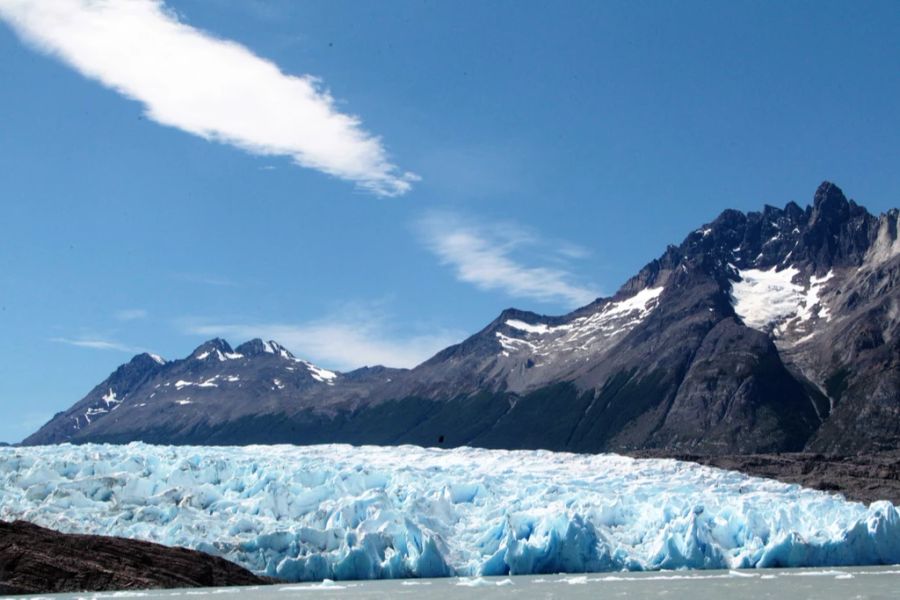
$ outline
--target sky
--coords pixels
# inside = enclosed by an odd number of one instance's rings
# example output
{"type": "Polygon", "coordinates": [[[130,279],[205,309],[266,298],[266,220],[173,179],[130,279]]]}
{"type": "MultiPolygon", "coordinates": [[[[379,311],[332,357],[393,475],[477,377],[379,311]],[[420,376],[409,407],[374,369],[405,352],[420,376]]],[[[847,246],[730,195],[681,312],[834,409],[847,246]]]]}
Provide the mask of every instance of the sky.
{"type": "Polygon", "coordinates": [[[900,13],[895,2],[667,2],[403,1],[388,2],[261,0],[0,0],[0,407],[0,440],[16,442],[79,399],[122,363],[143,350],[178,359],[208,338],[220,336],[235,345],[254,337],[272,338],[313,363],[340,371],[373,364],[410,367],[482,328],[507,306],[559,315],[614,291],[639,268],[725,209],[760,210],[764,204],[809,203],[818,184],[827,178],[875,214],[900,205],[900,13]]]}

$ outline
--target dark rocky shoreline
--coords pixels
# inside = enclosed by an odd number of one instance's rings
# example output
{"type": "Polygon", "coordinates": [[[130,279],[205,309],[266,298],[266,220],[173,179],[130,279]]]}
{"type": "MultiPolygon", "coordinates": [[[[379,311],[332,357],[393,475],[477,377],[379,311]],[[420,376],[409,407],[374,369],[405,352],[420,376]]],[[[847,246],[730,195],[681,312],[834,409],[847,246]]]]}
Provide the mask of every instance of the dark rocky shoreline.
{"type": "Polygon", "coordinates": [[[852,456],[832,456],[813,453],[792,453],[729,455],[698,455],[668,451],[642,450],[630,454],[637,458],[672,458],[739,472],[754,476],[768,478],[829,492],[839,493],[852,500],[868,503],[880,500],[887,500],[900,507],[900,450],[887,452],[859,454],[852,456]]]}
{"type": "Polygon", "coordinates": [[[245,586],[272,583],[224,559],[196,551],[123,538],[88,535],[64,534],[23,521],[0,522],[0,594],[4,595],[199,587],[245,586]]]}

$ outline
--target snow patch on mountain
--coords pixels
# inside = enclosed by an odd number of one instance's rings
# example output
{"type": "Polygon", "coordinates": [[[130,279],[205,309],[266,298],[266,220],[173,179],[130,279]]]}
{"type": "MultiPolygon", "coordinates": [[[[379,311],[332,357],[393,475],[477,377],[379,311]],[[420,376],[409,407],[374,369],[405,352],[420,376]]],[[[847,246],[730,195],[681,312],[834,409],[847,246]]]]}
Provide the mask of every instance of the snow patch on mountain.
{"type": "Polygon", "coordinates": [[[335,380],[337,377],[337,373],[317,366],[305,361],[299,360],[298,362],[302,363],[307,369],[312,377],[317,381],[325,383],[329,385],[333,385],[335,380]]]}
{"type": "Polygon", "coordinates": [[[806,322],[816,317],[829,321],[831,317],[828,308],[822,301],[822,292],[825,286],[835,275],[833,269],[821,277],[811,276],[807,286],[794,282],[800,272],[797,268],[790,266],[779,271],[777,266],[767,270],[754,269],[736,270],[740,280],[732,283],[731,298],[735,312],[747,326],[765,332],[771,331],[776,338],[784,336],[789,330],[805,336],[797,342],[808,340],[814,333],[807,334],[806,322]]]}
{"type": "Polygon", "coordinates": [[[412,447],[289,446],[243,447],[164,447],[135,443],[128,445],[66,445],[0,449],[0,520],[24,519],[64,531],[121,536],[195,548],[223,556],[255,571],[289,580],[394,578],[690,568],[785,567],[899,563],[900,559],[900,511],[885,501],[866,506],[826,493],[674,460],[638,460],[615,455],[579,455],[541,451],[506,451],[465,448],[446,450],[412,447]]]}
{"type": "Polygon", "coordinates": [[[115,392],[112,388],[108,388],[108,392],[101,397],[101,400],[105,403],[107,407],[114,405],[120,404],[121,400],[117,398],[117,396],[115,392]]]}
{"type": "Polygon", "coordinates": [[[182,380],[178,380],[174,385],[176,390],[180,390],[185,387],[190,386],[195,386],[203,388],[209,388],[218,387],[217,380],[219,379],[219,375],[210,378],[203,381],[198,382],[194,382],[182,380]]]}
{"type": "MultiPolygon", "coordinates": [[[[834,277],[833,269],[821,278],[813,276],[810,278],[809,285],[804,295],[803,301],[801,306],[798,310],[797,316],[800,321],[806,321],[813,317],[813,309],[820,304],[820,296],[823,286],[834,277]]],[[[821,306],[818,312],[818,316],[830,322],[830,315],[827,307],[821,306]]]]}
{"type": "Polygon", "coordinates": [[[98,416],[98,415],[107,414],[110,410],[103,408],[89,408],[84,414],[85,419],[88,425],[92,421],[91,417],[98,416]]]}
{"type": "Polygon", "coordinates": [[[204,360],[213,354],[220,362],[224,362],[228,360],[235,360],[244,358],[244,355],[236,352],[223,352],[217,349],[210,351],[205,351],[194,357],[198,360],[204,360]]]}
{"type": "Polygon", "coordinates": [[[799,272],[795,267],[789,267],[779,271],[774,266],[771,270],[747,269],[738,271],[740,281],[732,283],[731,293],[735,312],[748,327],[764,331],[767,326],[795,314],[803,297],[803,287],[791,282],[799,272]]]}
{"type": "Polygon", "coordinates": [[[586,316],[578,317],[567,323],[551,326],[542,323],[530,324],[517,319],[510,319],[503,322],[510,329],[506,332],[496,330],[495,335],[501,346],[501,355],[508,356],[515,353],[524,352],[548,360],[567,355],[574,352],[597,350],[597,345],[607,345],[612,338],[628,332],[643,321],[658,304],[658,299],[664,287],[645,289],[626,299],[605,304],[598,311],[586,316]]]}
{"type": "Polygon", "coordinates": [[[107,414],[116,409],[121,405],[122,399],[118,397],[115,391],[109,386],[106,393],[101,396],[100,400],[102,403],[88,408],[85,412],[72,418],[73,420],[73,429],[79,430],[84,426],[90,425],[95,418],[107,414]]]}
{"type": "Polygon", "coordinates": [[[550,327],[544,324],[529,324],[519,320],[512,319],[504,322],[510,327],[530,333],[544,334],[550,331],[550,327]]]}

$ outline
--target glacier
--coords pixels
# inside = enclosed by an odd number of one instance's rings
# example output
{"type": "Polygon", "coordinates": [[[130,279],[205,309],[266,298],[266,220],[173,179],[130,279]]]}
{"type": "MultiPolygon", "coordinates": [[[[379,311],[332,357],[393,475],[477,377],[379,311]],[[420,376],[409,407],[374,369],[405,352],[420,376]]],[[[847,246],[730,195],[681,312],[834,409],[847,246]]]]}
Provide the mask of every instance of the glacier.
{"type": "Polygon", "coordinates": [[[680,461],[533,451],[511,451],[457,448],[317,446],[171,447],[134,443],[127,445],[67,445],[0,449],[0,520],[23,519],[63,531],[121,536],[189,547],[222,556],[256,572],[292,581],[501,575],[693,568],[803,567],[900,563],[900,511],[887,501],[864,505],[831,494],[680,461]]]}

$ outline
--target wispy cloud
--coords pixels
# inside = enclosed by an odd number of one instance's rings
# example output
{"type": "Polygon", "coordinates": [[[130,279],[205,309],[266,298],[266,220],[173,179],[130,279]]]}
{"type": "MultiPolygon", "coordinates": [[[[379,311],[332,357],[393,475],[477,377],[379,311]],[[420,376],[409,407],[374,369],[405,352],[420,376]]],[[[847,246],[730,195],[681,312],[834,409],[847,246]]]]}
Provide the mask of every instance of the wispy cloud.
{"type": "Polygon", "coordinates": [[[331,95],[316,78],[306,75],[289,75],[235,42],[217,38],[184,23],[160,0],[0,0],[0,17],[12,25],[21,37],[40,50],[61,59],[85,75],[145,105],[148,118],[207,139],[229,144],[258,155],[287,155],[300,165],[351,181],[377,195],[392,196],[406,193],[417,176],[402,172],[392,163],[380,139],[363,129],[360,118],[339,112],[331,95]]]}
{"type": "Polygon", "coordinates": [[[128,345],[112,340],[94,337],[75,338],[55,337],[49,341],[77,347],[98,350],[116,351],[126,353],[137,354],[145,351],[144,349],[128,345]]]}
{"type": "Polygon", "coordinates": [[[148,311],[140,308],[132,308],[130,309],[124,309],[116,311],[113,316],[116,320],[123,321],[131,321],[145,319],[148,315],[148,311]]]}
{"type": "Polygon", "coordinates": [[[490,226],[481,225],[451,213],[433,212],[420,219],[416,225],[424,244],[438,256],[441,262],[452,267],[458,279],[484,290],[500,290],[511,296],[526,298],[548,303],[561,303],[568,306],[580,306],[595,300],[601,293],[596,287],[578,282],[577,276],[566,267],[566,259],[585,256],[584,250],[572,244],[545,240],[531,230],[509,223],[501,223],[490,226]],[[536,250],[530,260],[546,264],[542,266],[527,266],[520,257],[528,249],[536,250]],[[551,262],[556,266],[545,266],[551,262]]]}
{"type": "Polygon", "coordinates": [[[340,314],[327,319],[296,323],[188,323],[186,328],[188,333],[204,336],[221,336],[236,342],[258,337],[267,340],[275,340],[291,350],[296,355],[323,366],[344,371],[364,366],[383,365],[393,367],[414,367],[447,346],[458,342],[464,337],[464,333],[439,328],[422,333],[397,333],[382,314],[356,309],[349,314],[340,314]]]}

